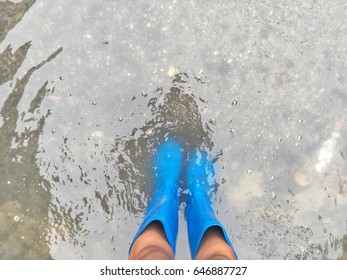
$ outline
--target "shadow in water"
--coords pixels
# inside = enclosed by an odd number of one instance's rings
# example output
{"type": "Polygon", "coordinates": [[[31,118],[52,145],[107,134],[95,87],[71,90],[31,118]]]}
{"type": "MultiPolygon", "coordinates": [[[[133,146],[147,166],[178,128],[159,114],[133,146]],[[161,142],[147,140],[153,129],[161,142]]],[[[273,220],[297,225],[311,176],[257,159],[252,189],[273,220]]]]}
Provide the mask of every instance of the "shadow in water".
{"type": "MultiPolygon", "coordinates": [[[[163,88],[158,88],[149,99],[147,105],[150,109],[152,114],[152,118],[146,122],[144,126],[139,128],[134,128],[128,137],[116,139],[111,153],[107,156],[107,160],[112,167],[118,171],[118,178],[114,181],[108,179],[108,195],[104,197],[99,196],[104,201],[103,207],[106,212],[112,211],[107,201],[114,197],[117,205],[121,206],[128,211],[135,213],[144,211],[153,192],[152,163],[152,159],[157,147],[163,140],[169,138],[176,139],[182,144],[186,160],[190,151],[200,147],[211,150],[213,146],[211,139],[211,135],[212,131],[208,123],[203,123],[201,116],[201,109],[198,105],[198,102],[206,103],[203,99],[197,99],[190,87],[188,81],[195,77],[190,77],[185,73],[178,73],[172,79],[172,85],[168,92],[164,92],[163,88]]],[[[181,190],[184,190],[184,173],[181,179],[181,190]]]]}

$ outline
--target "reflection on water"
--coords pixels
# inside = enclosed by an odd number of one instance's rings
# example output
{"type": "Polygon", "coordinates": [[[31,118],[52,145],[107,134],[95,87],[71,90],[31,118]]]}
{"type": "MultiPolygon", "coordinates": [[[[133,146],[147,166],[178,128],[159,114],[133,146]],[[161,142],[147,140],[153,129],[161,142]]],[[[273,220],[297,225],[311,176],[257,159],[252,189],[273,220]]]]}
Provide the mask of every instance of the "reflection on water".
{"type": "MultiPolygon", "coordinates": [[[[345,54],[341,45],[344,26],[337,21],[342,17],[339,5],[333,2],[293,1],[277,6],[274,1],[238,3],[232,1],[219,4],[191,1],[185,6],[173,2],[164,8],[159,1],[153,0],[133,6],[129,1],[103,1],[85,0],[83,7],[76,1],[44,1],[24,0],[20,3],[0,2],[0,133],[0,258],[5,259],[126,259],[129,244],[140,223],[153,191],[151,161],[159,143],[166,138],[177,138],[182,142],[185,154],[197,147],[206,147],[214,158],[217,170],[214,206],[219,217],[228,230],[241,259],[346,259],[347,206],[346,83],[344,64],[345,54]],[[336,17],[330,20],[324,12],[328,7],[336,12],[336,17]]],[[[190,258],[184,237],[178,239],[177,250],[180,258],[190,258]]],[[[181,182],[181,202],[185,200],[184,173],[181,182]]],[[[186,230],[183,217],[179,228],[186,230]]],[[[181,203],[180,213],[182,218],[185,204],[181,203]]]]}
{"type": "Polygon", "coordinates": [[[2,247],[3,251],[1,255],[5,258],[45,258],[49,257],[49,249],[46,245],[49,229],[47,217],[49,198],[49,183],[40,176],[35,160],[35,156],[38,149],[38,140],[43,128],[47,115],[41,115],[36,113],[41,103],[47,93],[47,82],[38,91],[31,103],[27,111],[20,114],[16,108],[24,92],[25,87],[34,71],[38,69],[58,55],[61,50],[61,48],[49,58],[38,65],[30,69],[25,76],[17,81],[12,91],[6,100],[0,112],[3,118],[3,122],[0,132],[0,150],[1,197],[2,209],[1,207],[2,242],[7,245],[2,247]],[[16,132],[16,126],[20,116],[25,126],[25,131],[20,133],[16,132]]]}
{"type": "Polygon", "coordinates": [[[6,49],[1,55],[0,60],[1,65],[0,80],[0,84],[6,83],[7,82],[13,79],[14,74],[16,73],[18,69],[21,65],[25,58],[30,47],[30,42],[28,42],[19,48],[13,53],[12,50],[11,46],[9,45],[6,49]]]}
{"type": "MultiPolygon", "coordinates": [[[[50,229],[47,215],[49,207],[50,187],[49,183],[41,177],[35,161],[35,157],[38,150],[38,142],[48,114],[42,115],[39,111],[42,102],[48,92],[46,81],[40,88],[32,100],[26,112],[19,112],[18,107],[29,81],[34,72],[38,70],[53,59],[62,51],[61,47],[47,59],[29,69],[24,76],[16,81],[11,93],[7,97],[0,111],[2,122],[0,129],[0,194],[0,257],[4,259],[44,259],[51,258],[48,245],[50,229]],[[23,132],[16,132],[18,122],[23,122],[25,128],[23,132]]],[[[18,69],[25,59],[30,46],[30,41],[21,46],[13,53],[10,45],[0,56],[1,69],[0,76],[0,85],[12,80],[18,69]]],[[[4,39],[8,31],[14,27],[21,19],[25,13],[35,1],[25,1],[16,5],[7,1],[0,3],[1,25],[0,42],[4,39]]]]}
{"type": "MultiPolygon", "coordinates": [[[[35,2],[35,0],[27,0],[16,4],[9,1],[0,2],[0,43],[3,41],[9,31],[16,26],[17,23],[22,19],[25,14],[29,9],[35,2]]],[[[25,58],[30,46],[30,41],[18,48],[13,54],[11,45],[8,45],[7,47],[0,56],[0,86],[10,80],[12,80],[16,72],[23,62],[25,58]]]]}
{"type": "Polygon", "coordinates": [[[2,42],[6,36],[9,31],[16,26],[17,23],[22,19],[25,14],[35,2],[35,0],[25,0],[23,1],[18,3],[14,3],[10,1],[4,1],[0,2],[0,42],[2,42]]]}

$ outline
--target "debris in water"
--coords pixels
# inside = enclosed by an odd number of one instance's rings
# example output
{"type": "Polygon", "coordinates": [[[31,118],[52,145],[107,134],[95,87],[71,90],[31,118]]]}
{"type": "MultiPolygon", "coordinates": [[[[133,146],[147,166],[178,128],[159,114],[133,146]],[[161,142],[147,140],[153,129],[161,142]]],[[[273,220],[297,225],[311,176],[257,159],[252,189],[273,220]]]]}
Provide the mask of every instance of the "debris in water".
{"type": "Polygon", "coordinates": [[[309,180],[307,179],[306,175],[300,172],[295,172],[294,175],[294,179],[297,184],[302,187],[307,186],[309,184],[309,180]]]}
{"type": "Polygon", "coordinates": [[[176,71],[175,67],[171,66],[170,66],[167,73],[169,77],[173,77],[176,73],[176,71]]]}

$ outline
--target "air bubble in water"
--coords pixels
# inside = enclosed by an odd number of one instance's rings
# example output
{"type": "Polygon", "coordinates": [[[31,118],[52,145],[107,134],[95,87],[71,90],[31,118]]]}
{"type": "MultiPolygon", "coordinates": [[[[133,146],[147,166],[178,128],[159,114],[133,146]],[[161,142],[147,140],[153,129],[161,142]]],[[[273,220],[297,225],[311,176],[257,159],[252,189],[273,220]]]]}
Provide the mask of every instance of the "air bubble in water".
{"type": "Polygon", "coordinates": [[[273,191],[271,194],[272,199],[274,200],[278,197],[277,196],[273,191]]]}

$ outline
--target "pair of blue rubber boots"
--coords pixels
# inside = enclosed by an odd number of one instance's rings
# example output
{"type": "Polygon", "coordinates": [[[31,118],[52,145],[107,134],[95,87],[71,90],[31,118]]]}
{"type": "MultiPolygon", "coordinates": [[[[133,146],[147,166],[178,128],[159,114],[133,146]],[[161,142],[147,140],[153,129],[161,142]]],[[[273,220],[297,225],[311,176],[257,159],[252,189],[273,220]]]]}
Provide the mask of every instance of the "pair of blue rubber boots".
{"type": "MultiPolygon", "coordinates": [[[[153,166],[155,178],[155,193],[147,209],[142,223],[131,244],[130,249],[134,242],[149,224],[154,221],[158,221],[162,223],[167,239],[174,253],[176,252],[176,242],[178,230],[178,210],[179,204],[178,191],[179,179],[181,174],[183,158],[181,146],[176,140],[167,140],[160,145],[155,157],[153,166]]],[[[225,239],[237,256],[225,229],[217,219],[215,215],[208,197],[208,192],[211,187],[209,183],[209,176],[214,173],[213,165],[209,159],[208,154],[204,151],[197,150],[189,155],[186,174],[186,183],[189,194],[186,202],[187,206],[186,212],[188,231],[188,237],[192,259],[195,259],[201,240],[206,230],[212,227],[218,227],[222,230],[225,239]]]]}

